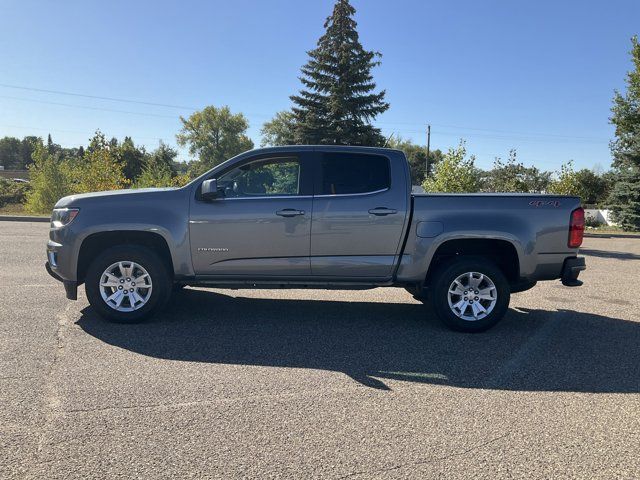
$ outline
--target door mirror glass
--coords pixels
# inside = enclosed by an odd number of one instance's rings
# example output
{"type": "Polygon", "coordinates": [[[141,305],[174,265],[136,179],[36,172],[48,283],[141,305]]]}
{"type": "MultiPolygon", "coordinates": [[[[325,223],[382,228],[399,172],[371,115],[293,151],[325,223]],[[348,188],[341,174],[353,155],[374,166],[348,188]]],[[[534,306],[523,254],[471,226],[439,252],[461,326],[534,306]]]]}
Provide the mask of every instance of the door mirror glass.
{"type": "Polygon", "coordinates": [[[202,184],[201,191],[202,198],[208,200],[212,200],[218,198],[222,196],[220,191],[218,190],[217,181],[216,179],[205,180],[202,184]]]}

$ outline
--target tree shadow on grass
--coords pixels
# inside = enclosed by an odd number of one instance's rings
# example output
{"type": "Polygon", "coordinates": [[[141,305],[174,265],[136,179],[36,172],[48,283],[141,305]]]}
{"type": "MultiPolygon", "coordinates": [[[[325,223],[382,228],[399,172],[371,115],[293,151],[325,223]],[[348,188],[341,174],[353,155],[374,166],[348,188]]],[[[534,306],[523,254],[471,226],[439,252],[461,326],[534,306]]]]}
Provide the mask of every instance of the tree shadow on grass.
{"type": "Polygon", "coordinates": [[[150,322],[134,325],[111,324],[103,320],[87,306],[77,324],[89,334],[109,344],[151,357],[182,361],[318,369],[343,372],[364,385],[380,389],[389,389],[383,379],[446,385],[467,388],[487,388],[508,390],[613,393],[640,393],[640,323],[569,310],[551,311],[510,309],[505,319],[490,331],[480,334],[465,334],[449,331],[438,322],[431,310],[420,304],[270,299],[234,297],[201,290],[187,289],[174,297],[169,307],[150,322]]]}

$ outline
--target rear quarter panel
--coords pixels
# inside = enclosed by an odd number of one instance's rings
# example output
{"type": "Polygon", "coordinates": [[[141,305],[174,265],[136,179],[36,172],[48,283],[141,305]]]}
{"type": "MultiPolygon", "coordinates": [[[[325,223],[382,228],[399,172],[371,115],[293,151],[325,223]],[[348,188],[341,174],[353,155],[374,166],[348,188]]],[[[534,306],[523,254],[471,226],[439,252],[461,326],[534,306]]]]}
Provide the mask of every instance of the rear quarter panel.
{"type": "Polygon", "coordinates": [[[397,274],[398,282],[413,282],[423,280],[433,257],[438,248],[448,240],[473,238],[505,240],[512,244],[518,252],[520,277],[535,280],[558,278],[565,257],[576,255],[578,249],[572,249],[567,246],[570,212],[581,205],[578,197],[540,195],[494,194],[467,195],[435,194],[413,196],[413,217],[409,230],[406,245],[397,274]]]}

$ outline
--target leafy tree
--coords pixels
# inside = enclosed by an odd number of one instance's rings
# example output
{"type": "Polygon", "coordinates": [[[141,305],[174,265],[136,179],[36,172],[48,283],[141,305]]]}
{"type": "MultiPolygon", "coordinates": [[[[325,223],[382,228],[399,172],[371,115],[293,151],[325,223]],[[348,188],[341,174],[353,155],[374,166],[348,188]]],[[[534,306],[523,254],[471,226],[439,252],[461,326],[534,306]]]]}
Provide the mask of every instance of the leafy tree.
{"type": "Polygon", "coordinates": [[[74,174],[77,179],[75,186],[76,192],[87,192],[113,190],[127,187],[131,183],[124,174],[124,169],[122,164],[119,160],[112,142],[107,142],[104,135],[98,130],[91,140],[82,162],[74,170],[74,174]]]}
{"type": "Polygon", "coordinates": [[[42,143],[42,138],[35,136],[25,136],[21,142],[21,154],[22,160],[19,169],[26,169],[29,165],[33,163],[33,154],[37,146],[42,143]]]}
{"type": "Polygon", "coordinates": [[[615,185],[612,187],[608,202],[613,214],[613,219],[626,229],[633,230],[640,230],[640,45],[636,35],[632,39],[632,47],[631,54],[634,67],[632,71],[628,72],[626,80],[627,90],[624,95],[617,91],[614,95],[611,122],[615,127],[616,138],[611,144],[613,159],[615,185]]]}
{"type": "Polygon", "coordinates": [[[335,144],[380,146],[385,142],[379,130],[369,123],[389,108],[389,104],[384,101],[385,91],[374,93],[376,87],[371,72],[372,68],[379,65],[381,53],[365,50],[360,42],[354,18],[355,10],[347,0],[337,0],[332,14],[324,23],[325,32],[318,41],[316,48],[308,52],[309,60],[302,68],[301,80],[303,87],[299,94],[290,97],[294,104],[293,111],[295,122],[295,140],[297,144],[335,144]]]}
{"type": "Polygon", "coordinates": [[[47,149],[48,153],[53,154],[57,152],[61,152],[63,150],[61,146],[60,145],[53,142],[51,134],[48,134],[47,141],[47,149]]]}
{"type": "Polygon", "coordinates": [[[71,180],[73,176],[68,163],[60,159],[58,155],[48,153],[47,147],[40,142],[36,146],[33,156],[33,164],[29,167],[31,184],[31,191],[27,193],[26,200],[25,209],[30,212],[35,213],[49,213],[57,201],[61,198],[74,192],[74,187],[71,180]]]}
{"type": "Polygon", "coordinates": [[[461,141],[458,147],[449,149],[442,159],[435,167],[434,172],[432,177],[427,178],[423,185],[426,192],[441,192],[454,193],[477,192],[479,187],[479,173],[475,165],[475,156],[466,157],[466,153],[465,143],[461,141]]]}
{"type": "Polygon", "coordinates": [[[22,163],[21,147],[22,145],[21,141],[17,138],[13,137],[4,137],[0,139],[0,165],[4,166],[7,170],[19,169],[22,163]]]}
{"type": "Polygon", "coordinates": [[[484,191],[499,192],[540,193],[546,191],[550,183],[551,172],[543,172],[535,167],[525,167],[522,163],[517,161],[517,151],[512,148],[506,161],[499,158],[495,159],[492,170],[486,173],[482,188],[484,191]]]}
{"type": "Polygon", "coordinates": [[[130,181],[134,181],[141,173],[143,168],[145,155],[145,149],[136,147],[131,137],[126,136],[121,144],[118,145],[117,139],[111,139],[110,146],[114,152],[118,161],[122,164],[125,177],[130,181]]]}
{"type": "Polygon", "coordinates": [[[184,175],[188,174],[189,168],[189,162],[185,161],[178,161],[174,160],[173,163],[173,169],[176,171],[177,175],[184,175]]]}
{"type": "Polygon", "coordinates": [[[36,145],[42,142],[41,137],[32,136],[28,136],[20,140],[14,137],[5,137],[0,140],[0,165],[4,166],[6,170],[25,170],[32,162],[32,155],[35,149],[36,145]]]}
{"type": "Polygon", "coordinates": [[[166,166],[171,172],[173,176],[177,173],[176,164],[175,160],[178,154],[178,153],[175,149],[161,141],[160,142],[158,148],[152,152],[151,151],[150,157],[152,157],[157,164],[166,166]]]}
{"type": "Polygon", "coordinates": [[[489,191],[496,192],[527,192],[528,188],[524,181],[525,168],[523,164],[517,161],[517,155],[516,150],[511,149],[507,159],[504,163],[501,158],[495,158],[493,168],[489,173],[487,185],[489,191]]]}
{"type": "Polygon", "coordinates": [[[295,144],[295,117],[293,113],[289,111],[282,111],[276,113],[274,117],[269,121],[264,123],[260,132],[262,136],[261,146],[270,146],[291,145],[295,144]]]}
{"type": "Polygon", "coordinates": [[[557,178],[550,183],[548,190],[548,192],[552,194],[565,195],[580,196],[582,190],[579,182],[579,178],[573,167],[573,162],[572,160],[565,164],[562,164],[559,172],[557,172],[557,178]]]}
{"type": "Polygon", "coordinates": [[[177,151],[161,142],[158,148],[151,153],[145,156],[144,163],[140,176],[137,178],[134,186],[137,188],[158,187],[168,187],[174,185],[175,170],[173,162],[177,155],[177,151]]]}
{"type": "Polygon", "coordinates": [[[523,178],[527,189],[524,193],[543,193],[547,191],[551,182],[552,172],[544,171],[539,170],[537,167],[531,166],[533,167],[525,167],[523,178]]]}
{"type": "Polygon", "coordinates": [[[105,149],[109,145],[105,135],[98,129],[95,133],[93,137],[89,141],[89,143],[86,149],[86,154],[90,154],[97,150],[105,149]]]}
{"type": "Polygon", "coordinates": [[[172,186],[173,182],[173,176],[170,169],[168,168],[166,164],[158,163],[151,157],[147,157],[146,161],[141,174],[137,179],[134,185],[135,188],[164,187],[172,186]]]}
{"type": "Polygon", "coordinates": [[[610,183],[608,177],[604,175],[597,175],[594,171],[587,169],[581,169],[575,173],[577,179],[579,195],[581,197],[583,204],[595,205],[599,205],[606,201],[610,188],[610,183]]]}
{"type": "Polygon", "coordinates": [[[228,106],[221,107],[207,106],[201,111],[195,112],[187,119],[180,117],[183,125],[181,132],[176,136],[179,146],[188,146],[190,154],[197,156],[198,160],[192,166],[193,173],[197,175],[244,151],[252,149],[254,145],[245,133],[248,128],[248,122],[242,113],[232,114],[228,106]]]}
{"type": "MultiPolygon", "coordinates": [[[[405,140],[400,137],[392,138],[388,141],[387,146],[395,149],[402,150],[407,158],[410,168],[411,179],[414,185],[420,185],[425,181],[426,160],[427,156],[426,151],[426,146],[419,145],[415,144],[409,140],[405,140]]],[[[436,149],[429,152],[429,177],[433,173],[435,165],[442,159],[443,155],[441,151],[436,149]]]]}

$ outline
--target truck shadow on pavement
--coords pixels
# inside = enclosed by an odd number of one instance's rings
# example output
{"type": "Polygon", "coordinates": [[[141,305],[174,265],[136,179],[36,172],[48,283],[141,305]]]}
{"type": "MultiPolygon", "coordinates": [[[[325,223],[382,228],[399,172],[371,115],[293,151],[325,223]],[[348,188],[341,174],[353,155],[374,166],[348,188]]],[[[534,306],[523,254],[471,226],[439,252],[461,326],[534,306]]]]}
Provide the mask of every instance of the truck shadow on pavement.
{"type": "Polygon", "coordinates": [[[175,296],[169,307],[150,322],[134,325],[111,324],[103,320],[87,306],[77,324],[87,333],[108,344],[156,358],[196,362],[318,369],[342,372],[366,386],[389,390],[385,379],[460,387],[526,391],[554,391],[608,393],[640,393],[640,323],[569,310],[550,311],[510,309],[505,319],[490,331],[480,334],[463,334],[449,331],[440,324],[431,310],[421,304],[272,299],[235,297],[199,290],[187,289],[175,296]]]}
{"type": "Polygon", "coordinates": [[[580,253],[587,256],[591,256],[603,258],[608,258],[620,260],[640,260],[640,255],[634,253],[628,252],[622,252],[606,250],[589,249],[584,248],[580,249],[580,253]]]}

